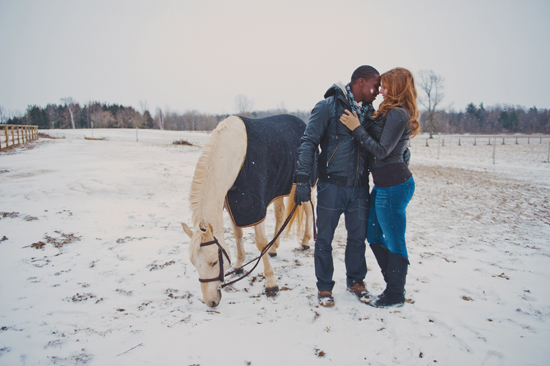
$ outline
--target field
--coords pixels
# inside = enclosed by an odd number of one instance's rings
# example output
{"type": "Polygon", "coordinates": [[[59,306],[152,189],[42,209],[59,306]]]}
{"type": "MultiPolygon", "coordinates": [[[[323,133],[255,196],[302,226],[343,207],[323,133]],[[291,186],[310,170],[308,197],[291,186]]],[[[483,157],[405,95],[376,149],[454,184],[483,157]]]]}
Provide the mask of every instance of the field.
{"type": "MultiPolygon", "coordinates": [[[[346,233],[342,222],[334,241],[336,307],[328,309],[317,306],[312,251],[299,251],[296,238],[283,239],[277,258],[271,260],[282,291],[274,298],[265,297],[261,264],[252,277],[225,289],[220,306],[212,310],[202,303],[197,272],[188,259],[188,240],[179,223],[191,224],[188,195],[196,161],[209,134],[200,132],[113,130],[94,130],[94,138],[105,137],[103,141],[84,140],[92,131],[51,130],[48,135],[64,139],[44,139],[0,153],[0,365],[11,365],[446,365],[547,365],[550,329],[550,166],[548,162],[549,137],[516,143],[514,136],[503,145],[501,136],[488,145],[488,138],[473,144],[470,137],[445,137],[444,146],[436,138],[426,147],[426,135],[413,140],[411,166],[416,183],[416,193],[409,206],[407,239],[411,264],[407,281],[407,305],[396,309],[375,309],[360,303],[345,288],[344,250],[346,233]],[[179,139],[193,145],[175,145],[179,139]]],[[[367,248],[367,288],[376,295],[383,290],[383,280],[372,253],[367,248]]],[[[257,256],[252,229],[245,230],[245,247],[248,259],[257,256]]],[[[234,243],[226,214],[226,242],[234,243]]],[[[273,233],[274,221],[271,214],[267,220],[268,233],[273,233]]]]}

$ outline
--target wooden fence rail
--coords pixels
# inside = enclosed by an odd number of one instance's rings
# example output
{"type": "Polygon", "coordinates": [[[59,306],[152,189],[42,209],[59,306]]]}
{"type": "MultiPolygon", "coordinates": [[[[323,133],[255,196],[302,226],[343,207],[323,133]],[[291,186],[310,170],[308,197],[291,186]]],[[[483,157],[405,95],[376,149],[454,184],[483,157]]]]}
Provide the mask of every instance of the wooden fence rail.
{"type": "Polygon", "coordinates": [[[38,126],[32,125],[0,125],[0,150],[4,148],[12,147],[24,143],[38,139],[38,126]]]}

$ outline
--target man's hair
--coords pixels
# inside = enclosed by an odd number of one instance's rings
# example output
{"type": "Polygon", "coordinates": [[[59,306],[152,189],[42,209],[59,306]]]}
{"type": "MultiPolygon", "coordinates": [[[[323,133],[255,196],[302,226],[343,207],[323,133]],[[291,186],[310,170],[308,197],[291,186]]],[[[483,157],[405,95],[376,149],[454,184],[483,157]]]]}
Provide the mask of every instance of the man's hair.
{"type": "Polygon", "coordinates": [[[378,71],[374,68],[372,66],[365,65],[358,67],[353,73],[351,79],[351,84],[353,84],[361,78],[367,81],[372,78],[380,75],[378,71]]]}

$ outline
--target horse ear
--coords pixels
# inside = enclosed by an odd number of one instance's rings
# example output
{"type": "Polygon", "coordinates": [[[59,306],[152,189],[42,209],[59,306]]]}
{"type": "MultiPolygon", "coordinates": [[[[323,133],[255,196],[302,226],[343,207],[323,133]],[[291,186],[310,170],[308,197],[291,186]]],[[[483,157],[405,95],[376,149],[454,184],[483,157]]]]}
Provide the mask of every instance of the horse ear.
{"type": "Polygon", "coordinates": [[[201,232],[205,233],[207,230],[207,223],[203,220],[201,220],[199,224],[199,228],[201,232]]]}
{"type": "Polygon", "coordinates": [[[182,226],[185,233],[191,238],[192,238],[193,234],[192,230],[184,223],[181,223],[182,226]]]}

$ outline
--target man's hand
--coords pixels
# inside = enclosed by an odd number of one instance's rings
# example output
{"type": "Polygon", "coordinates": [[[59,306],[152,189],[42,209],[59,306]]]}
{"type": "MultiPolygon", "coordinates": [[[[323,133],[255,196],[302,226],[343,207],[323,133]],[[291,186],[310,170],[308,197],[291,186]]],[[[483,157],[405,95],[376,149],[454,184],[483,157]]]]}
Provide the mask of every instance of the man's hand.
{"type": "Polygon", "coordinates": [[[356,128],[360,126],[360,122],[358,116],[356,112],[351,113],[350,111],[346,110],[345,109],[345,114],[341,115],[340,117],[340,121],[347,127],[352,131],[356,129],[356,128]]]}
{"type": "Polygon", "coordinates": [[[300,205],[303,203],[301,202],[306,202],[311,200],[311,189],[309,183],[296,183],[296,188],[295,193],[294,200],[296,204],[300,205]]]}

